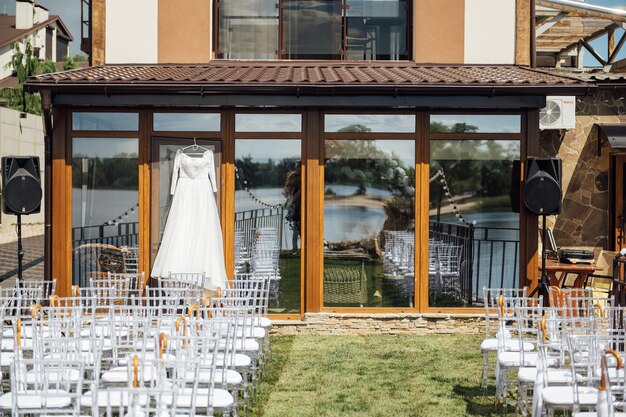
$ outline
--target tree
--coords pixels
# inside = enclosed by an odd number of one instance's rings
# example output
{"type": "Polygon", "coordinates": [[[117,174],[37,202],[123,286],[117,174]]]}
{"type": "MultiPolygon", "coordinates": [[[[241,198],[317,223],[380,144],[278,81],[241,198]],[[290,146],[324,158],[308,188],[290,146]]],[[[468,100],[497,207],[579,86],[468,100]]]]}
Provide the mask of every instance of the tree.
{"type": "Polygon", "coordinates": [[[41,66],[38,59],[33,54],[33,49],[30,42],[25,43],[23,52],[19,43],[15,42],[12,46],[13,50],[13,55],[10,62],[6,64],[6,68],[12,69],[18,80],[19,88],[15,89],[4,89],[3,94],[9,101],[9,107],[26,112],[36,114],[40,114],[40,98],[38,94],[34,94],[26,93],[24,89],[24,82],[30,77],[36,75],[41,66]]]}

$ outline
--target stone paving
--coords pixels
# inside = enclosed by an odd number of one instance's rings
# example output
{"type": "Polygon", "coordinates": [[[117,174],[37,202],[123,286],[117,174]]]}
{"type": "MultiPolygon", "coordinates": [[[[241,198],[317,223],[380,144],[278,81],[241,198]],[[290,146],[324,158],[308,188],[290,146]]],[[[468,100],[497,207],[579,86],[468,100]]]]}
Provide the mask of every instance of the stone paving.
{"type": "MultiPolygon", "coordinates": [[[[24,259],[23,263],[24,267],[23,276],[24,280],[33,279],[44,279],[44,235],[23,238],[24,259]]],[[[0,244],[0,288],[8,288],[14,286],[16,281],[18,264],[17,257],[17,240],[15,242],[0,244]]]]}

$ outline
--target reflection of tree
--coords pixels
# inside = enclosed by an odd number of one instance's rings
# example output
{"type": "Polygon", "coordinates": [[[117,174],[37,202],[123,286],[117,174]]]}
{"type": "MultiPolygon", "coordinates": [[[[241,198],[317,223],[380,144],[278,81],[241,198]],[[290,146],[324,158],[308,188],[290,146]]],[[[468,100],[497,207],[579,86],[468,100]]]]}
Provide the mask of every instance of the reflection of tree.
{"type": "MultiPolygon", "coordinates": [[[[511,173],[513,161],[518,157],[517,147],[506,147],[506,142],[490,140],[473,141],[461,140],[450,140],[448,141],[438,141],[436,146],[431,146],[431,176],[440,168],[444,171],[451,194],[455,195],[470,194],[475,196],[490,197],[508,195],[511,184],[511,173]]],[[[436,203],[439,209],[444,192],[439,181],[434,181],[431,185],[431,202],[436,203]]]]}
{"type": "Polygon", "coordinates": [[[254,161],[252,156],[248,155],[243,157],[236,159],[235,163],[239,176],[240,181],[236,183],[236,190],[242,189],[245,186],[250,189],[257,188],[266,188],[281,187],[285,182],[289,173],[294,170],[295,158],[284,158],[277,161],[269,159],[265,162],[254,161]],[[245,180],[246,184],[242,183],[245,180]]]}
{"type": "Polygon", "coordinates": [[[432,121],[430,124],[430,132],[433,133],[476,133],[478,130],[478,126],[470,125],[466,123],[455,123],[451,125],[446,124],[441,122],[432,121]]]}
{"type": "Polygon", "coordinates": [[[73,164],[72,187],[77,188],[83,185],[83,160],[86,159],[89,161],[87,166],[88,184],[92,189],[137,190],[138,178],[138,158],[136,153],[129,153],[123,152],[108,158],[102,158],[98,157],[94,158],[80,154],[76,154],[73,158],[73,164]]]}
{"type": "MultiPolygon", "coordinates": [[[[385,200],[382,208],[387,216],[383,229],[388,230],[407,230],[412,228],[415,212],[414,202],[415,188],[415,168],[404,164],[401,157],[397,155],[379,148],[376,140],[330,140],[325,142],[325,150],[327,158],[325,165],[325,184],[332,184],[353,185],[357,186],[356,195],[363,195],[367,193],[367,188],[371,187],[391,191],[392,197],[385,200]]],[[[341,130],[352,132],[366,132],[370,130],[360,125],[350,125],[341,130]]]]}

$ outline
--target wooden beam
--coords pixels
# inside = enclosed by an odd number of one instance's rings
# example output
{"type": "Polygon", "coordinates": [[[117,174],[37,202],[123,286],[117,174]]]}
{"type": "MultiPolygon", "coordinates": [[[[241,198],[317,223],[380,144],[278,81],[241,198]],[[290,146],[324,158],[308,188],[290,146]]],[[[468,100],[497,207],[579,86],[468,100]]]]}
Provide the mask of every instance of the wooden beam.
{"type": "Polygon", "coordinates": [[[584,47],[591,53],[594,58],[600,62],[603,66],[607,66],[607,61],[605,61],[595,49],[584,39],[582,39],[581,42],[584,47]]]}
{"type": "Polygon", "coordinates": [[[624,32],[620,38],[620,39],[617,44],[614,48],[612,52],[609,49],[609,56],[608,61],[611,65],[612,64],[614,63],[616,58],[620,51],[626,41],[626,32],[624,32]]]}
{"type": "MultiPolygon", "coordinates": [[[[603,29],[598,31],[597,31],[588,36],[584,38],[588,43],[602,36],[608,32],[608,31],[617,27],[617,25],[613,24],[603,29]]],[[[561,49],[558,53],[558,55],[566,54],[568,52],[578,47],[578,42],[572,43],[561,49]]]]}
{"type": "Polygon", "coordinates": [[[552,17],[538,27],[536,29],[536,35],[535,35],[537,38],[543,34],[564,18],[567,14],[566,12],[562,12],[552,17]]]}
{"type": "Polygon", "coordinates": [[[608,32],[607,41],[607,52],[608,50],[607,56],[609,57],[613,54],[615,47],[615,29],[613,29],[608,32]]]}

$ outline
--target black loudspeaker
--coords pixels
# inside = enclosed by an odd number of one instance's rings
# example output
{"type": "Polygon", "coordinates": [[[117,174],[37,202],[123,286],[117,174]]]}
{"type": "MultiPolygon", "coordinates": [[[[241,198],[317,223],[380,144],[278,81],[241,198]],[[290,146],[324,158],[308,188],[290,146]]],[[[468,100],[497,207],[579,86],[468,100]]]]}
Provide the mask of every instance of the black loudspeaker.
{"type": "Polygon", "coordinates": [[[511,208],[512,212],[516,213],[520,213],[520,193],[521,171],[521,160],[514,160],[513,162],[511,175],[510,194],[511,208]]]}
{"type": "Polygon", "coordinates": [[[40,212],[42,192],[40,177],[40,167],[39,158],[35,156],[7,156],[2,158],[1,162],[2,176],[2,211],[7,214],[31,214],[40,212]]]}
{"type": "Polygon", "coordinates": [[[523,196],[524,203],[526,207],[530,212],[541,215],[548,215],[560,213],[562,195],[561,178],[562,168],[560,159],[556,158],[528,158],[526,163],[525,176],[525,182],[523,196]]]}

